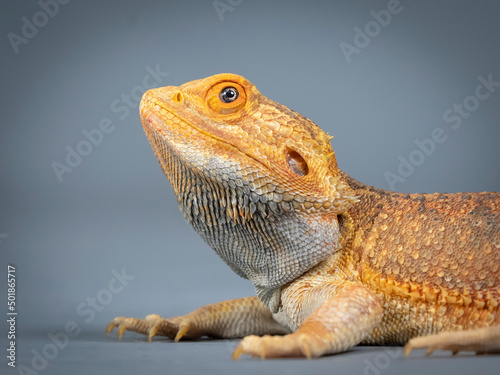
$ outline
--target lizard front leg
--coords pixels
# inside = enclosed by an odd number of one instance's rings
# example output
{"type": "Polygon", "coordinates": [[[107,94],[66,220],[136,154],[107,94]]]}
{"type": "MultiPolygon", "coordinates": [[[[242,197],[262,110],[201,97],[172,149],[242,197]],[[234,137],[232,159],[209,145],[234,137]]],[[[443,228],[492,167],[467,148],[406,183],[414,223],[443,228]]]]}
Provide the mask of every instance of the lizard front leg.
{"type": "Polygon", "coordinates": [[[155,314],[149,315],[144,319],[121,317],[114,318],[105,328],[108,335],[116,326],[119,339],[126,330],[148,335],[149,341],[155,336],[165,336],[178,342],[181,338],[194,339],[204,336],[219,338],[239,338],[251,334],[261,335],[266,334],[284,334],[291,332],[274,320],[270,311],[257,297],[249,297],[220,302],[202,307],[186,315],[167,319],[155,314]]]}
{"type": "MultiPolygon", "coordinates": [[[[284,336],[248,336],[243,339],[232,355],[235,360],[242,354],[247,354],[263,358],[288,357],[305,357],[310,358],[344,351],[361,342],[382,320],[383,312],[381,301],[373,292],[363,285],[351,283],[339,288],[335,286],[335,294],[310,314],[295,332],[284,336]]],[[[317,290],[311,290],[311,293],[317,294],[317,290]]],[[[326,291],[323,295],[329,295],[326,291]]]]}

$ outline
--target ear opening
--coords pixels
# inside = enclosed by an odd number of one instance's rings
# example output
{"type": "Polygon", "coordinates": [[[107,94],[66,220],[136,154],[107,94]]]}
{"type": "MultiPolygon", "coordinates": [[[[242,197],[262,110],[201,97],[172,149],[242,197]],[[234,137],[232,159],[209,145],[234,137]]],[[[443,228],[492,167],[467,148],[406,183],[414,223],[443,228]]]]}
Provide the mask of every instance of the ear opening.
{"type": "Polygon", "coordinates": [[[291,170],[296,174],[300,176],[305,176],[309,173],[309,169],[307,163],[303,157],[297,152],[293,150],[289,149],[288,149],[286,153],[286,161],[291,170]]]}

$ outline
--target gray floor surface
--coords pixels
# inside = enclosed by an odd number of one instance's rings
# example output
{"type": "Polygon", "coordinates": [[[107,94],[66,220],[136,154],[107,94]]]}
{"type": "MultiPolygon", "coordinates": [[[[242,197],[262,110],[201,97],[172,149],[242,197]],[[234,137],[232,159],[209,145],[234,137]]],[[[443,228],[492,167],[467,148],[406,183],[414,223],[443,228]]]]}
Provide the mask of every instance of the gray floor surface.
{"type": "MultiPolygon", "coordinates": [[[[243,356],[237,361],[231,361],[231,354],[239,340],[217,340],[205,339],[175,343],[165,339],[157,339],[152,343],[147,343],[142,335],[127,332],[120,343],[112,333],[108,339],[103,332],[83,332],[70,340],[66,346],[54,352],[50,347],[51,342],[46,332],[31,333],[18,339],[17,373],[39,373],[55,375],[62,374],[252,374],[358,374],[362,375],[397,374],[437,374],[441,375],[474,374],[497,374],[500,367],[500,358],[496,356],[476,356],[471,353],[463,353],[455,357],[447,352],[436,352],[430,357],[426,357],[423,350],[414,351],[409,358],[404,357],[402,347],[372,347],[368,346],[356,347],[348,352],[312,360],[300,359],[272,359],[264,360],[243,356]],[[50,358],[45,363],[37,353],[50,358]]],[[[1,374],[15,374],[16,370],[8,368],[1,374]]]]}

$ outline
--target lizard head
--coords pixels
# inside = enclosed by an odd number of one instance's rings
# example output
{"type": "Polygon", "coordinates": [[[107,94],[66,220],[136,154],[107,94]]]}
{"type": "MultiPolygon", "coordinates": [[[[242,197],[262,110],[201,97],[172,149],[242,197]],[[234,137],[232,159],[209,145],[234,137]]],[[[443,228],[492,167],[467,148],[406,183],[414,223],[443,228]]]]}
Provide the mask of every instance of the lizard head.
{"type": "Polygon", "coordinates": [[[337,215],[349,209],[356,199],[340,174],[330,142],[331,138],[309,119],[265,97],[245,78],[232,74],[219,74],[203,79],[189,82],[177,87],[171,86],[149,90],[144,94],[140,106],[141,121],[158,161],[172,184],[184,216],[204,239],[236,272],[252,281],[260,297],[274,312],[279,304],[279,287],[299,276],[338,248],[339,238],[337,215]]]}

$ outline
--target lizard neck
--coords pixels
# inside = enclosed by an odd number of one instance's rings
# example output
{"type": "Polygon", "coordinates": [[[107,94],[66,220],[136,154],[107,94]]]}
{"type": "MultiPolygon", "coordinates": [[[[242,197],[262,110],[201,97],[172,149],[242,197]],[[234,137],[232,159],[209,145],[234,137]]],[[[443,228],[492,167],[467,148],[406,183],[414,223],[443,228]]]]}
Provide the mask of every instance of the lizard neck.
{"type": "Polygon", "coordinates": [[[347,251],[349,259],[352,261],[354,266],[358,265],[363,256],[363,250],[362,241],[366,234],[370,232],[377,218],[391,200],[400,198],[403,194],[388,191],[364,184],[356,180],[343,172],[340,172],[344,180],[354,192],[360,201],[338,217],[340,232],[343,240],[342,243],[343,251],[347,251]]]}
{"type": "Polygon", "coordinates": [[[280,303],[280,288],[301,275],[337,250],[339,246],[339,236],[338,223],[335,215],[309,217],[299,214],[292,208],[288,211],[274,212],[270,206],[262,205],[251,215],[245,215],[250,201],[241,188],[227,189],[214,182],[195,176],[187,169],[186,176],[191,175],[187,178],[196,183],[196,193],[192,193],[193,187],[186,189],[192,192],[180,194],[179,206],[185,218],[212,249],[239,275],[250,280],[254,285],[258,297],[273,311],[277,311],[280,303]]]}
{"type": "Polygon", "coordinates": [[[401,196],[401,194],[381,189],[368,185],[362,183],[351,177],[344,172],[341,171],[340,173],[344,180],[354,192],[354,194],[359,200],[359,202],[351,207],[347,212],[356,219],[361,218],[370,218],[377,215],[383,207],[384,203],[390,200],[396,196],[401,196]]]}

